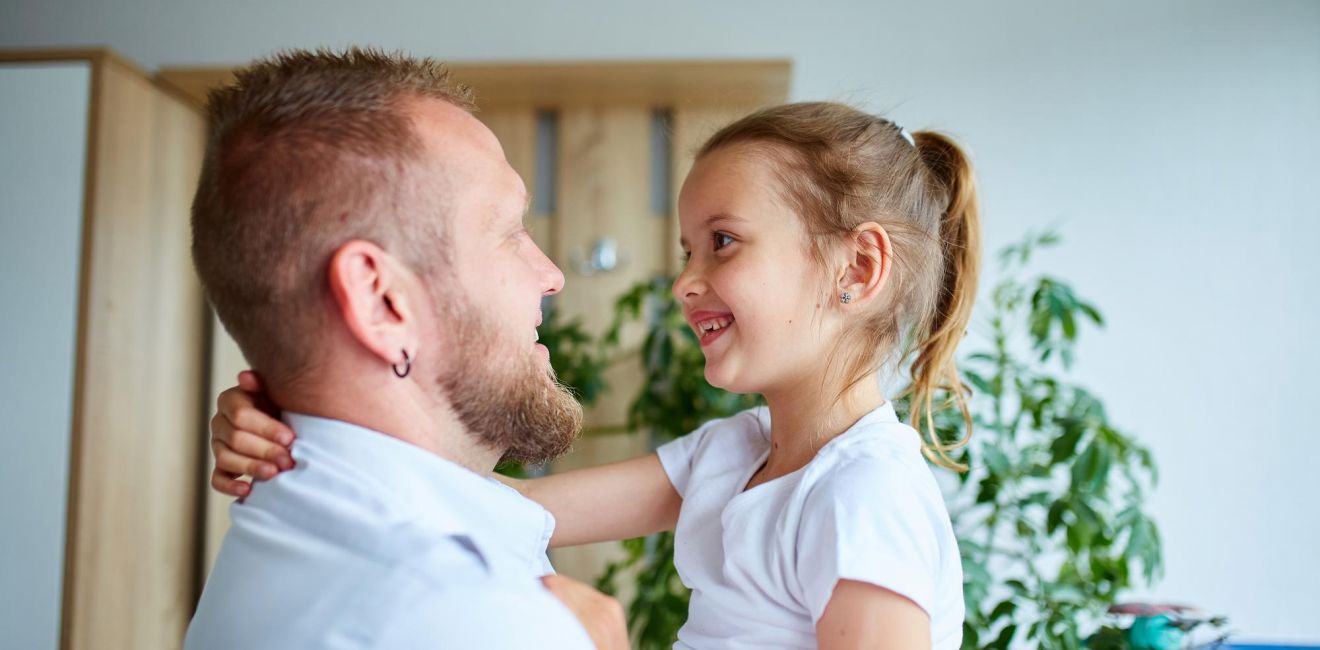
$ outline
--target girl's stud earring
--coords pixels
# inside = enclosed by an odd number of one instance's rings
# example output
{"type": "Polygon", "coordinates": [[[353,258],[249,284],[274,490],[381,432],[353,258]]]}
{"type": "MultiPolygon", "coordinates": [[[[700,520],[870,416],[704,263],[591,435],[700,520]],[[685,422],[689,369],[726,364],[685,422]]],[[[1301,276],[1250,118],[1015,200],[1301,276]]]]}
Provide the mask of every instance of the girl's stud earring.
{"type": "Polygon", "coordinates": [[[841,303],[846,304],[850,303],[852,299],[852,296],[850,292],[845,291],[841,293],[840,298],[841,303]]]}

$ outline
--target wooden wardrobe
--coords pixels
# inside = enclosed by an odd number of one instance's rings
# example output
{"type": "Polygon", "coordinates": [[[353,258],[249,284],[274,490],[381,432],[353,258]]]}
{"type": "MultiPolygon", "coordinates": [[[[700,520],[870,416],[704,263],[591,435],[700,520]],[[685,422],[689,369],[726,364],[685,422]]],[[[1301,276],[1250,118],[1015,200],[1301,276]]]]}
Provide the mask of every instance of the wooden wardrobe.
{"type": "Polygon", "coordinates": [[[0,475],[4,530],[0,542],[0,645],[15,648],[87,650],[178,647],[200,585],[198,555],[202,459],[203,376],[207,360],[204,302],[190,263],[188,213],[203,149],[204,126],[199,111],[129,63],[105,51],[0,52],[0,294],[4,312],[0,333],[0,410],[11,424],[0,443],[8,467],[0,475]]]}

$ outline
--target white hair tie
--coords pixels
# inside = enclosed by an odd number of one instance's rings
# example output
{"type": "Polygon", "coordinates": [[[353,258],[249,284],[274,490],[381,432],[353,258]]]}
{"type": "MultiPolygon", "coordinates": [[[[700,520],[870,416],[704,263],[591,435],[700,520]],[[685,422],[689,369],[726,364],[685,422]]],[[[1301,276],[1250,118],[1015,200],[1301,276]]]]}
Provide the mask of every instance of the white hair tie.
{"type": "Polygon", "coordinates": [[[916,144],[914,139],[910,133],[903,127],[899,127],[900,131],[900,135],[911,145],[915,148],[916,144]]]}

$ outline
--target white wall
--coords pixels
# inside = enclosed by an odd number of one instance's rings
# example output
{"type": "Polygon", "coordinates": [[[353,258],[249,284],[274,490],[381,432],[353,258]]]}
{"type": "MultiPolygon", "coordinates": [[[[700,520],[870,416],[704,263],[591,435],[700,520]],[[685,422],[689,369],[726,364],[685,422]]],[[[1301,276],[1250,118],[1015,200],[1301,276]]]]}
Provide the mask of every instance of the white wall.
{"type": "Polygon", "coordinates": [[[0,411],[6,423],[0,437],[0,562],[0,637],[6,647],[51,650],[58,648],[63,569],[78,286],[81,251],[83,183],[91,73],[88,64],[32,65],[0,65],[0,233],[0,383],[0,411]]]}
{"type": "Polygon", "coordinates": [[[788,57],[795,63],[794,98],[851,100],[885,111],[909,128],[936,127],[952,131],[973,149],[982,171],[989,245],[997,248],[1030,228],[1059,224],[1068,243],[1041,259],[1042,267],[1071,280],[1106,311],[1111,327],[1083,345],[1077,377],[1105,398],[1116,421],[1154,446],[1164,480],[1152,504],[1166,539],[1168,576],[1152,593],[1231,615],[1237,628],[1250,638],[1320,641],[1320,491],[1313,467],[1320,446],[1309,402],[1320,389],[1317,290],[1320,266],[1311,250],[1320,239],[1320,211],[1310,199],[1320,181],[1320,3],[1311,0],[1242,2],[1193,0],[891,2],[821,3],[677,0],[647,3],[592,0],[566,5],[535,0],[475,3],[387,0],[371,2],[263,1],[0,0],[0,47],[108,44],[146,66],[236,63],[279,47],[370,43],[458,60],[757,57],[788,57]]]}

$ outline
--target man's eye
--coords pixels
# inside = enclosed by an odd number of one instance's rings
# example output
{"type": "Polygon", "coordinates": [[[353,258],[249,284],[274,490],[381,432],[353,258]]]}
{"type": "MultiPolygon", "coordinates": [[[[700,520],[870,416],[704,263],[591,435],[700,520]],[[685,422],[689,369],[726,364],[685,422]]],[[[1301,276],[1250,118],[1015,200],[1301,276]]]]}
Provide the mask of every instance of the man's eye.
{"type": "Polygon", "coordinates": [[[726,233],[717,232],[713,234],[714,246],[715,250],[719,250],[734,242],[734,239],[726,233]]]}

